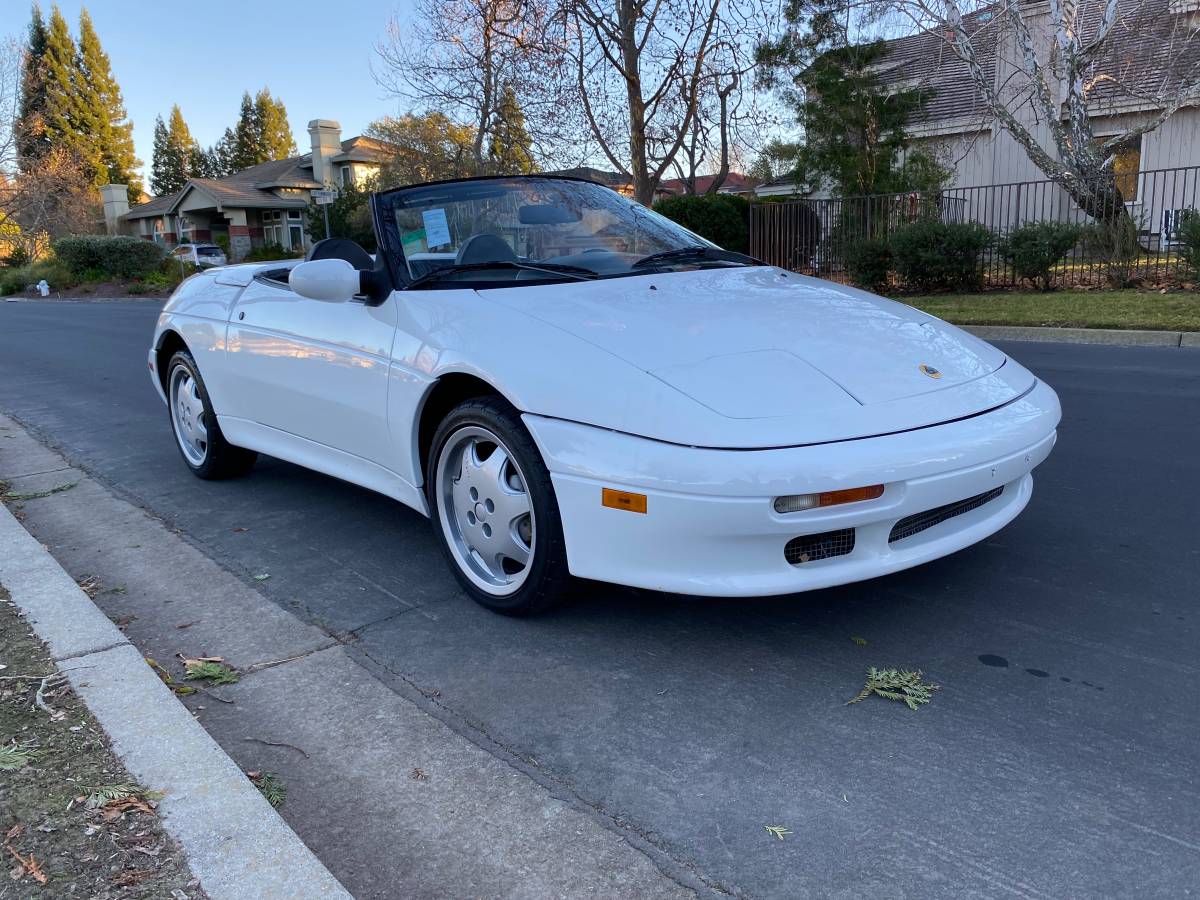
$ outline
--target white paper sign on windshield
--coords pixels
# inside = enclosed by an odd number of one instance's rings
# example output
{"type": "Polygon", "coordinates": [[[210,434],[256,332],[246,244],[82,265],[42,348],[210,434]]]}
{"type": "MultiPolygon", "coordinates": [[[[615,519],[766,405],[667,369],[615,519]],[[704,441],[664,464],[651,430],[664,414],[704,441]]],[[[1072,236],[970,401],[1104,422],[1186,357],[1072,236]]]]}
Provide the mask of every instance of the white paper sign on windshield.
{"type": "Polygon", "coordinates": [[[450,244],[451,240],[446,214],[443,208],[422,211],[422,217],[426,233],[426,242],[429,249],[450,244]]]}

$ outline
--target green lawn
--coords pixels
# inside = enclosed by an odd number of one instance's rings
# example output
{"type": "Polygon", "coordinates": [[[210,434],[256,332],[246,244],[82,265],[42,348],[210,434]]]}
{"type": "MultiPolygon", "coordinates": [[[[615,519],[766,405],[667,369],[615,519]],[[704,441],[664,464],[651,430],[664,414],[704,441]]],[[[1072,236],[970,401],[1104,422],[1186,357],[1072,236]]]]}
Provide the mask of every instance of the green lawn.
{"type": "Polygon", "coordinates": [[[956,324],[1074,327],[1187,331],[1200,331],[1200,293],[1180,292],[1164,294],[1150,291],[1073,291],[1063,290],[1049,293],[1033,292],[992,293],[898,297],[902,301],[956,324]]]}

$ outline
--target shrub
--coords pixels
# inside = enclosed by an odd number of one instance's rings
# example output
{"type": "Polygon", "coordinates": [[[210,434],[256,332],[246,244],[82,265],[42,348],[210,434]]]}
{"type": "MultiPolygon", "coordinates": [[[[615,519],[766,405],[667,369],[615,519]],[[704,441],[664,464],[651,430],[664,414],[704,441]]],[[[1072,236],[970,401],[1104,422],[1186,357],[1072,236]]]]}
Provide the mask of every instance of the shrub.
{"type": "Polygon", "coordinates": [[[50,258],[23,266],[3,270],[0,274],[0,296],[9,296],[26,290],[29,285],[34,285],[44,279],[55,291],[74,287],[79,281],[61,260],[50,258]]]}
{"type": "Polygon", "coordinates": [[[742,197],[724,194],[688,195],[664,198],[654,204],[655,211],[699,235],[730,251],[745,253],[749,250],[749,202],[742,197]]]}
{"type": "Polygon", "coordinates": [[[1200,274],[1200,213],[1194,210],[1188,210],[1184,215],[1177,229],[1177,238],[1181,246],[1181,255],[1191,268],[1193,273],[1200,274]]]}
{"type": "Polygon", "coordinates": [[[890,242],[895,269],[909,287],[925,290],[933,290],[951,287],[966,288],[978,287],[981,275],[980,256],[991,243],[993,237],[988,229],[978,223],[946,223],[936,220],[920,220],[899,229],[893,233],[890,242]]]}
{"type": "Polygon", "coordinates": [[[281,245],[272,243],[253,248],[243,261],[250,262],[265,262],[283,260],[303,255],[303,250],[285,250],[281,245]]]}
{"type": "Polygon", "coordinates": [[[78,235],[61,238],[53,244],[56,256],[65,263],[70,270],[78,275],[95,270],[109,278],[133,278],[142,276],[157,269],[165,256],[165,251],[157,243],[129,236],[78,235]]]}
{"type": "Polygon", "coordinates": [[[1140,224],[1128,215],[1119,215],[1114,221],[1098,222],[1087,227],[1084,232],[1084,247],[1089,256],[1098,263],[1106,281],[1113,288],[1124,288],[1130,286],[1139,256],[1142,250],[1140,242],[1140,224]]]}
{"type": "Polygon", "coordinates": [[[1052,289],[1054,278],[1053,267],[1081,238],[1084,229],[1077,225],[1057,222],[1042,222],[1024,225],[1014,229],[1002,243],[1000,249],[1003,256],[1013,267],[1016,277],[1021,280],[1028,280],[1047,291],[1052,289]]]}
{"type": "Polygon", "coordinates": [[[847,247],[845,260],[848,273],[852,282],[863,289],[878,293],[885,289],[892,263],[892,251],[886,239],[870,238],[857,241],[847,247]]]}

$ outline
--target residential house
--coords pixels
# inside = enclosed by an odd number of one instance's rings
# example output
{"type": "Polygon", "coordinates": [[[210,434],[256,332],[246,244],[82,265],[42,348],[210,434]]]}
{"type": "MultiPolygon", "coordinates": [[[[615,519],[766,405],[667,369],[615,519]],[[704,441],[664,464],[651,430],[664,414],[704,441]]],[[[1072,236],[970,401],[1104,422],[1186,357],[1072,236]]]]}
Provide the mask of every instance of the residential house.
{"type": "Polygon", "coordinates": [[[305,213],[313,190],[345,187],[359,183],[377,171],[387,152],[384,143],[362,136],[341,140],[339,123],[329,120],[310,121],[311,152],[293,158],[262,163],[219,179],[190,179],[180,191],[122,210],[119,191],[113,185],[102,188],[107,222],[114,228],[170,246],[191,242],[212,242],[222,235],[228,238],[233,261],[243,259],[255,246],[276,245],[293,252],[306,249],[310,244],[305,213]]]}
{"type": "MultiPolygon", "coordinates": [[[[992,117],[966,64],[954,53],[947,34],[932,30],[890,40],[886,57],[875,65],[883,82],[898,89],[922,87],[932,91],[923,113],[906,127],[915,147],[931,152],[954,173],[945,197],[957,201],[957,216],[1003,230],[1023,221],[1051,218],[1078,221],[1084,218],[1064,191],[1051,184],[1021,145],[992,117]]],[[[1158,114],[1162,108],[1160,98],[1177,90],[1200,70],[1200,39],[1196,30],[1197,0],[1119,0],[1118,23],[1092,67],[1088,88],[1089,111],[1094,134],[1101,140],[1158,114]]],[[[1149,237],[1171,229],[1182,208],[1197,208],[1200,154],[1200,96],[1192,96],[1184,106],[1116,158],[1114,170],[1127,207],[1149,237]]],[[[1050,133],[1029,97],[1031,87],[1014,34],[998,5],[972,12],[964,21],[981,68],[999,95],[1017,99],[1008,106],[1052,156],[1058,156],[1050,133]]],[[[1048,4],[1027,0],[1020,7],[1040,57],[1054,45],[1048,4]]],[[[1093,0],[1080,5],[1080,33],[1094,36],[1104,3],[1093,0]]],[[[1065,103],[1066,85],[1055,81],[1053,60],[1040,58],[1055,102],[1065,103]]],[[[785,179],[758,188],[759,195],[791,193],[785,179]]],[[[825,189],[805,193],[813,198],[830,196],[825,189]]]]}
{"type": "MultiPolygon", "coordinates": [[[[738,172],[729,172],[715,193],[721,194],[746,196],[753,195],[758,181],[738,172]]],[[[659,191],[675,195],[682,195],[687,193],[685,179],[678,178],[660,181],[659,191]]],[[[716,176],[712,175],[701,175],[694,178],[693,193],[698,194],[707,194],[716,176]]]]}

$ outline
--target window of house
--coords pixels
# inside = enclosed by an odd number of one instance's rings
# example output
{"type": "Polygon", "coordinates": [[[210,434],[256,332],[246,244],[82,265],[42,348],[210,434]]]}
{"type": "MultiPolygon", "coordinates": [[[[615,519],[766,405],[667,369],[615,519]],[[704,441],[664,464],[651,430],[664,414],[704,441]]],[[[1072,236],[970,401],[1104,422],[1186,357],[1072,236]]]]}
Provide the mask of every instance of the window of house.
{"type": "Polygon", "coordinates": [[[1141,163],[1141,138],[1139,137],[1134,145],[1124,150],[1115,157],[1113,167],[1116,185],[1126,202],[1136,201],[1138,197],[1140,167],[1141,163]]]}
{"type": "Polygon", "coordinates": [[[289,247],[294,250],[303,247],[303,232],[300,225],[290,225],[288,229],[289,233],[289,247]]]}
{"type": "Polygon", "coordinates": [[[287,218],[291,220],[299,220],[301,217],[301,212],[298,210],[289,210],[287,213],[287,218]]]}
{"type": "Polygon", "coordinates": [[[351,186],[352,182],[352,173],[351,166],[347,165],[342,167],[340,171],[341,175],[341,184],[343,188],[347,188],[351,186]]]}

